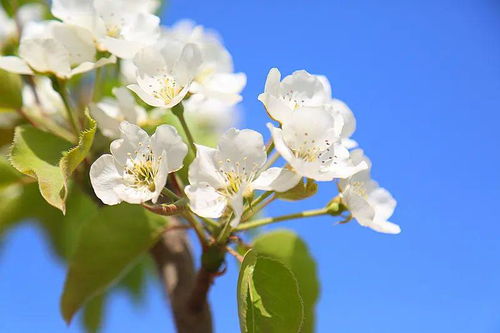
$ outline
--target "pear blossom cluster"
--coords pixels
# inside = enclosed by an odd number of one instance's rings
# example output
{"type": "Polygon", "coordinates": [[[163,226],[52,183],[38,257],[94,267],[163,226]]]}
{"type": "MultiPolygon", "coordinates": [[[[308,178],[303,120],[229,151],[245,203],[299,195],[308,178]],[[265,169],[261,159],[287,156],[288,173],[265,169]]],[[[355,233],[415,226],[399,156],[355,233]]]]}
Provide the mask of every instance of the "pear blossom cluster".
{"type": "Polygon", "coordinates": [[[53,0],[51,10],[53,20],[41,20],[41,16],[31,15],[20,31],[0,13],[0,22],[7,22],[0,29],[0,42],[18,34],[19,48],[17,54],[0,56],[0,69],[32,77],[34,84],[23,91],[25,113],[63,114],[67,106],[52,84],[56,80],[66,82],[77,76],[115,65],[120,77],[119,84],[113,87],[110,94],[88,103],[90,114],[96,121],[101,134],[108,140],[110,153],[99,156],[90,167],[90,180],[96,196],[106,205],[125,203],[150,205],[180,204],[171,200],[173,185],[182,192],[173,195],[186,202],[190,214],[235,228],[251,217],[256,196],[265,194],[285,197],[287,192],[295,190],[305,181],[329,184],[338,189],[337,198],[347,219],[355,219],[362,225],[379,232],[395,234],[400,232],[399,226],[389,221],[397,203],[391,194],[371,178],[371,163],[352,136],[357,126],[353,113],[344,102],[332,96],[331,86],[327,77],[300,70],[284,77],[276,67],[270,70],[261,94],[257,97],[269,117],[267,143],[261,133],[251,129],[233,128],[246,82],[246,74],[235,72],[231,55],[216,33],[190,21],[182,21],[170,27],[160,26],[160,20],[154,13],[160,3],[153,0],[53,0]],[[218,136],[218,143],[210,145],[201,141],[190,130],[201,123],[218,136]],[[166,121],[171,114],[177,116],[182,128],[166,121]],[[179,185],[177,180],[183,171],[186,183],[179,185]]]}

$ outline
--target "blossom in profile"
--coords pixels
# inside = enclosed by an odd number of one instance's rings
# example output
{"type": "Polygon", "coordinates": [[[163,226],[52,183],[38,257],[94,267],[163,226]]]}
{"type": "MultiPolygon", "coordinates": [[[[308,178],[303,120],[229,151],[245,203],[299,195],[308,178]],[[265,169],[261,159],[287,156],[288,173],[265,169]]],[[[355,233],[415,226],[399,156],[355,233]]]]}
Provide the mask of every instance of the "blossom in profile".
{"type": "Polygon", "coordinates": [[[339,187],[343,202],[360,225],[368,227],[379,232],[393,234],[398,234],[401,230],[399,226],[387,220],[392,216],[397,202],[387,190],[379,186],[377,182],[371,179],[370,172],[371,164],[370,160],[366,157],[361,149],[357,149],[352,152],[352,158],[354,162],[364,162],[370,167],[361,171],[344,180],[339,180],[339,187]]]}
{"type": "Polygon", "coordinates": [[[160,48],[154,47],[143,48],[134,58],[134,63],[137,68],[136,73],[136,79],[137,83],[126,86],[133,91],[146,103],[155,107],[171,108],[178,104],[186,95],[189,91],[192,82],[202,61],[200,52],[197,46],[193,44],[183,44],[176,42],[168,42],[160,48]]]}
{"type": "Polygon", "coordinates": [[[351,159],[348,149],[342,145],[341,136],[343,125],[343,118],[324,108],[303,107],[289,115],[287,120],[282,123],[282,128],[277,128],[268,123],[276,149],[299,175],[319,181],[328,181],[337,178],[346,178],[359,171],[367,168],[367,164],[363,161],[356,163],[351,159]]]}
{"type": "Polygon", "coordinates": [[[25,27],[20,43],[19,50],[19,57],[15,56],[6,56],[0,57],[0,68],[11,72],[28,75],[41,74],[52,74],[62,79],[68,79],[74,75],[86,72],[107,64],[115,62],[114,57],[96,59],[97,52],[94,46],[92,35],[85,29],[77,26],[54,21],[46,21],[42,22],[33,22],[25,27]]]}
{"type": "Polygon", "coordinates": [[[121,134],[120,127],[121,121],[127,121],[132,124],[141,125],[147,120],[147,114],[143,107],[137,104],[131,92],[125,87],[113,88],[113,93],[116,98],[107,97],[95,104],[91,104],[89,107],[91,115],[96,121],[99,128],[103,135],[113,139],[118,138],[121,134]]]}
{"type": "Polygon", "coordinates": [[[110,146],[111,154],[105,154],[99,157],[92,165],[90,169],[90,180],[96,195],[102,202],[108,205],[114,205],[124,201],[129,203],[138,204],[150,201],[156,202],[166,183],[168,174],[182,168],[184,158],[187,153],[187,146],[182,140],[175,128],[169,125],[159,125],[154,134],[150,136],[138,126],[125,121],[120,126],[121,138],[112,142],[110,146]]]}
{"type": "Polygon", "coordinates": [[[118,57],[128,59],[132,58],[141,48],[155,44],[158,39],[160,31],[159,24],[161,19],[150,13],[158,6],[157,1],[137,0],[93,0],[88,1],[74,0],[53,0],[52,5],[52,14],[64,22],[76,25],[85,29],[92,35],[97,47],[101,51],[108,51],[118,57]]]}
{"type": "Polygon", "coordinates": [[[189,185],[185,188],[185,192],[190,201],[190,208],[197,214],[204,217],[213,218],[221,217],[228,206],[232,208],[233,216],[230,225],[234,226],[238,224],[243,213],[244,197],[251,197],[253,190],[259,190],[283,192],[288,190],[296,185],[301,177],[295,173],[285,168],[272,167],[266,170],[263,169],[267,159],[264,142],[261,134],[250,129],[238,130],[232,128],[224,133],[216,149],[197,145],[197,155],[189,168],[189,185]]]}

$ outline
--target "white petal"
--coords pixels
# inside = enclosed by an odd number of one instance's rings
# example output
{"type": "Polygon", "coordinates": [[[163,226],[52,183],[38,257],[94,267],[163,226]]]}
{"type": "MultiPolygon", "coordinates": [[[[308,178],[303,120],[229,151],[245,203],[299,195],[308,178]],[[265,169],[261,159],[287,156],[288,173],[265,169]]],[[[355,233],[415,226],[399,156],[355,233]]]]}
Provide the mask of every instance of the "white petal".
{"type": "Polygon", "coordinates": [[[386,220],[390,218],[392,215],[396,206],[396,201],[390,193],[390,192],[383,188],[378,187],[369,193],[369,201],[374,208],[375,209],[376,219],[386,220]]]}
{"type": "Polygon", "coordinates": [[[2,56],[4,57],[0,57],[0,68],[7,71],[15,73],[22,74],[32,75],[34,74],[30,67],[27,65],[25,61],[18,57],[14,56],[2,56]]]}
{"type": "Polygon", "coordinates": [[[296,159],[292,152],[285,142],[283,136],[283,130],[279,128],[274,127],[271,123],[268,123],[267,126],[269,129],[271,133],[276,150],[277,150],[284,159],[290,163],[296,159]]]}
{"type": "Polygon", "coordinates": [[[246,171],[247,173],[256,172],[264,165],[267,157],[262,135],[256,131],[248,129],[238,130],[232,128],[225,132],[219,140],[218,150],[215,154],[215,160],[218,167],[226,171],[232,171],[237,170],[246,171]]]}
{"type": "Polygon", "coordinates": [[[168,160],[167,169],[168,167],[168,173],[182,169],[184,159],[188,151],[188,148],[174,127],[169,125],[161,125],[156,128],[155,133],[151,137],[151,144],[154,156],[158,156],[164,151],[166,152],[168,160]]]}
{"type": "Polygon", "coordinates": [[[147,92],[142,89],[139,85],[135,84],[131,84],[126,87],[131,90],[137,94],[144,102],[152,106],[157,107],[166,107],[166,105],[164,101],[160,99],[158,99],[154,97],[147,92]]]}
{"type": "Polygon", "coordinates": [[[185,187],[185,192],[190,202],[190,207],[193,212],[200,216],[211,218],[217,218],[221,216],[227,204],[226,198],[218,193],[216,190],[207,183],[199,183],[201,184],[189,185],[185,187]]]}
{"type": "Polygon", "coordinates": [[[120,132],[119,127],[121,122],[122,121],[111,115],[114,113],[118,113],[119,110],[116,104],[114,105],[105,102],[101,102],[97,104],[90,104],[89,107],[90,113],[94,119],[95,119],[100,130],[104,136],[114,139],[120,137],[120,132]]]}
{"type": "Polygon", "coordinates": [[[272,68],[269,72],[265,83],[265,87],[264,89],[265,93],[278,97],[281,93],[280,86],[281,75],[280,71],[276,68],[272,68]]]}
{"type": "Polygon", "coordinates": [[[144,44],[140,43],[136,41],[131,41],[117,38],[113,38],[106,35],[105,37],[99,40],[99,41],[103,48],[120,58],[125,59],[132,59],[137,53],[140,49],[144,47],[144,44]]]}
{"type": "Polygon", "coordinates": [[[189,168],[189,180],[191,184],[202,183],[207,183],[211,186],[215,188],[220,188],[224,186],[225,182],[218,170],[215,160],[216,149],[200,145],[197,145],[197,153],[195,158],[191,164],[189,168]]]}
{"type": "Polygon", "coordinates": [[[258,100],[259,100],[264,104],[266,111],[273,120],[280,122],[284,121],[290,117],[292,110],[276,96],[267,93],[263,93],[258,96],[258,100]]]}
{"type": "Polygon", "coordinates": [[[57,22],[53,22],[50,26],[51,32],[54,38],[64,46],[68,52],[70,65],[75,66],[85,62],[93,62],[96,52],[92,34],[86,29],[73,25],[57,22]]]}
{"type": "Polygon", "coordinates": [[[120,125],[121,139],[114,140],[111,144],[110,149],[112,154],[116,160],[120,165],[125,165],[128,158],[129,153],[133,154],[136,151],[142,148],[148,144],[150,139],[148,134],[138,126],[130,123],[124,120],[120,125]]]}
{"type": "Polygon", "coordinates": [[[142,76],[143,75],[154,76],[159,74],[167,68],[167,64],[164,59],[164,57],[159,50],[155,47],[146,47],[139,51],[135,56],[133,62],[142,76]]]}
{"type": "Polygon", "coordinates": [[[133,204],[141,204],[148,201],[153,199],[156,194],[143,187],[137,188],[128,186],[124,184],[121,184],[115,187],[115,191],[121,200],[133,204]]]}
{"type": "Polygon", "coordinates": [[[326,89],[321,80],[317,76],[309,74],[306,70],[298,70],[284,78],[281,83],[282,94],[284,92],[294,91],[296,98],[301,98],[300,102],[304,106],[312,107],[316,106],[320,106],[326,103],[331,99],[329,88],[329,85],[326,89]]]}
{"type": "Polygon", "coordinates": [[[233,228],[235,227],[240,223],[243,212],[243,198],[242,191],[240,191],[232,197],[231,198],[229,204],[231,207],[233,211],[233,217],[231,221],[230,220],[230,224],[233,228]]]}
{"type": "Polygon", "coordinates": [[[90,169],[90,180],[95,193],[102,202],[108,205],[115,205],[121,202],[121,200],[115,191],[116,187],[122,184],[122,178],[116,168],[114,162],[113,155],[105,154],[98,158],[92,165],[90,169]]]}
{"type": "Polygon", "coordinates": [[[93,7],[93,1],[71,0],[52,0],[52,6],[51,11],[54,16],[60,19],[65,22],[88,28],[90,28],[94,25],[95,17],[95,11],[93,7]]]}
{"type": "MultiPolygon", "coordinates": [[[[170,161],[169,156],[168,156],[166,151],[163,151],[160,156],[155,156],[156,158],[160,157],[161,158],[159,167],[158,172],[156,176],[154,181],[155,185],[155,190],[152,198],[151,199],[153,203],[156,203],[158,198],[160,195],[167,182],[167,178],[169,173],[169,169],[168,166],[170,161]]],[[[169,125],[165,125],[163,126],[167,126],[169,125]]]]}
{"type": "Polygon", "coordinates": [[[378,222],[374,222],[367,226],[374,230],[378,232],[390,234],[398,234],[401,232],[401,228],[398,225],[388,221],[376,221],[378,222]]]}
{"type": "Polygon", "coordinates": [[[369,226],[372,222],[375,216],[375,212],[373,208],[366,199],[356,193],[353,188],[348,187],[343,194],[343,199],[352,215],[361,225],[365,226],[369,226]]]}
{"type": "Polygon", "coordinates": [[[294,172],[285,168],[273,167],[261,173],[257,179],[252,182],[253,189],[260,190],[271,191],[284,192],[296,186],[302,177],[294,172]]]}
{"type": "Polygon", "coordinates": [[[246,83],[246,75],[242,73],[215,73],[201,83],[193,82],[190,89],[190,93],[200,93],[209,98],[215,99],[226,105],[233,105],[241,101],[240,93],[246,83]]]}
{"type": "Polygon", "coordinates": [[[142,13],[135,16],[127,26],[123,29],[122,33],[124,40],[132,41],[140,44],[142,47],[155,44],[160,36],[160,31],[159,27],[160,21],[159,17],[151,14],[142,13]]]}
{"type": "Polygon", "coordinates": [[[71,70],[69,60],[69,54],[65,47],[59,42],[54,39],[25,39],[20,43],[19,52],[20,56],[37,72],[46,73],[48,72],[56,74],[58,77],[65,78],[69,77],[71,70]]]}
{"type": "Polygon", "coordinates": [[[350,109],[345,103],[340,100],[336,99],[332,99],[330,103],[333,112],[338,114],[342,116],[344,123],[341,134],[341,138],[349,138],[354,132],[356,128],[356,120],[353,113],[350,109]]]}
{"type": "Polygon", "coordinates": [[[200,65],[202,61],[201,54],[198,47],[194,44],[187,44],[183,49],[179,59],[174,66],[172,70],[174,77],[179,84],[183,85],[188,85],[193,79],[197,72],[200,65]]]}
{"type": "Polygon", "coordinates": [[[135,99],[130,90],[125,87],[118,87],[113,89],[113,93],[116,97],[117,103],[122,114],[125,119],[131,123],[138,124],[142,121],[146,120],[147,115],[144,109],[136,104],[135,99]]]}
{"type": "Polygon", "coordinates": [[[95,62],[85,62],[79,65],[71,70],[71,75],[75,75],[93,70],[94,69],[104,66],[108,64],[112,64],[116,62],[116,58],[115,56],[112,56],[108,57],[103,57],[99,59],[94,63],[95,62]]]}

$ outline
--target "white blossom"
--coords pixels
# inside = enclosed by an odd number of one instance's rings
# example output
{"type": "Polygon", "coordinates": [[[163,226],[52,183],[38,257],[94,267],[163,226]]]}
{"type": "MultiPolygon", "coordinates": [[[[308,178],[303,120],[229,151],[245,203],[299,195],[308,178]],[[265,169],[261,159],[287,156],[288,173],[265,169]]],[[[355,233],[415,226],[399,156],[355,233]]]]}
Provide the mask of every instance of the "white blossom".
{"type": "Polygon", "coordinates": [[[364,161],[370,168],[361,171],[346,179],[339,182],[342,199],[354,218],[357,220],[360,225],[368,227],[379,232],[394,234],[398,234],[401,230],[399,226],[387,220],[392,216],[396,205],[396,201],[386,189],[379,187],[378,183],[371,179],[370,172],[371,164],[368,158],[364,155],[362,150],[358,149],[352,152],[352,157],[353,161],[358,162],[364,161]]]}
{"type": "Polygon", "coordinates": [[[134,98],[128,89],[124,87],[119,88],[114,88],[113,93],[116,98],[106,97],[98,103],[89,105],[89,107],[91,114],[96,121],[99,128],[104,136],[114,139],[120,137],[120,125],[123,120],[141,126],[147,119],[147,114],[143,107],[137,105],[134,98]]]}
{"type": "Polygon", "coordinates": [[[158,17],[150,13],[158,3],[156,1],[130,0],[53,0],[52,9],[53,15],[65,22],[77,25],[88,30],[92,34],[98,49],[102,51],[107,51],[121,58],[132,58],[141,48],[155,44],[157,41],[160,33],[159,26],[160,21],[158,17]]]}
{"type": "Polygon", "coordinates": [[[89,71],[93,69],[115,61],[115,57],[105,58],[101,58],[96,61],[96,50],[93,43],[92,36],[87,30],[74,25],[70,25],[55,21],[46,21],[39,23],[32,22],[25,27],[19,48],[19,57],[15,56],[8,56],[0,57],[0,68],[15,73],[33,75],[36,73],[47,74],[53,74],[63,79],[67,79],[74,75],[89,71]]]}
{"type": "Polygon", "coordinates": [[[167,108],[171,108],[183,100],[188,91],[201,63],[201,57],[200,52],[197,46],[193,44],[183,44],[176,42],[169,42],[160,48],[152,47],[145,48],[138,52],[134,59],[134,63],[137,67],[137,72],[136,77],[137,83],[126,86],[136,93],[143,101],[152,106],[167,108]]]}
{"type": "Polygon", "coordinates": [[[190,93],[203,95],[205,99],[213,99],[222,105],[230,106],[240,102],[242,98],[240,94],[246,83],[246,75],[243,73],[234,73],[232,57],[221,41],[217,34],[199,25],[187,20],[183,20],[171,27],[164,30],[162,40],[167,41],[177,41],[185,44],[190,43],[195,44],[201,52],[202,62],[194,78],[194,80],[190,88],[190,93]]]}
{"type": "Polygon", "coordinates": [[[272,124],[268,124],[276,149],[299,175],[320,181],[327,181],[337,178],[346,178],[359,171],[367,168],[366,162],[356,164],[351,160],[349,151],[342,145],[340,136],[343,126],[343,120],[341,116],[333,113],[329,110],[324,108],[302,107],[294,112],[289,114],[286,120],[282,124],[282,128],[275,128],[272,124]]]}
{"type": "Polygon", "coordinates": [[[310,74],[304,70],[295,71],[292,75],[288,75],[281,81],[281,74],[277,68],[272,68],[268,74],[265,86],[264,92],[257,97],[264,105],[270,117],[281,123],[290,117],[297,110],[305,108],[323,107],[331,101],[331,92],[328,80],[324,77],[310,74]]]}
{"type": "Polygon", "coordinates": [[[183,165],[184,158],[187,153],[187,147],[173,126],[167,125],[158,126],[155,132],[151,137],[139,127],[125,121],[120,124],[121,138],[112,142],[110,146],[111,154],[102,155],[92,165],[90,169],[90,179],[96,195],[107,205],[114,205],[123,201],[138,204],[151,200],[155,203],[166,183],[168,174],[180,169],[183,165]]]}
{"type": "Polygon", "coordinates": [[[249,197],[254,190],[260,190],[284,192],[296,185],[301,177],[287,169],[275,167],[263,170],[267,158],[262,135],[255,131],[247,129],[237,130],[233,128],[224,133],[216,149],[198,145],[197,155],[189,169],[189,179],[190,185],[185,188],[185,192],[189,199],[191,209],[198,215],[211,218],[220,218],[226,207],[231,206],[234,215],[230,225],[234,226],[239,223],[243,211],[244,197],[249,197]]]}

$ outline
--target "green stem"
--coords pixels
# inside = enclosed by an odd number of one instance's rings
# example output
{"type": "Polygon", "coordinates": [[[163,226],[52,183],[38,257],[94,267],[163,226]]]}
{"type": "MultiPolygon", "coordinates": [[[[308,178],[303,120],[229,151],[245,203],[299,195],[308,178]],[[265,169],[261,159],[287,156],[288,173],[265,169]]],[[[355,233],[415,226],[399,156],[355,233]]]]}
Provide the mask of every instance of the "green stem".
{"type": "Polygon", "coordinates": [[[243,213],[242,216],[243,218],[247,215],[252,211],[253,211],[253,215],[254,214],[258,212],[258,210],[254,210],[255,207],[271,195],[273,194],[273,191],[267,191],[263,193],[254,200],[251,203],[243,213]]]}
{"type": "Polygon", "coordinates": [[[317,216],[329,214],[332,214],[332,208],[325,208],[303,211],[303,212],[285,215],[254,220],[252,221],[240,224],[239,226],[235,228],[236,231],[247,230],[249,229],[266,225],[282,221],[303,218],[317,216]]]}
{"type": "Polygon", "coordinates": [[[161,193],[175,201],[177,201],[181,199],[181,198],[172,191],[167,188],[163,188],[161,193]]]}
{"type": "Polygon", "coordinates": [[[205,232],[202,225],[198,222],[196,218],[189,212],[188,212],[183,215],[184,217],[190,224],[194,229],[203,247],[207,247],[208,245],[207,240],[205,236],[205,232]]]}
{"type": "Polygon", "coordinates": [[[197,152],[196,146],[194,142],[194,139],[191,133],[188,125],[185,119],[184,114],[184,108],[182,104],[182,102],[180,102],[172,108],[172,111],[174,115],[178,118],[185,133],[189,143],[192,152],[196,155],[196,150],[197,152]]]}
{"type": "Polygon", "coordinates": [[[230,225],[230,218],[224,225],[222,229],[218,235],[216,241],[219,244],[224,244],[229,236],[232,230],[232,228],[230,225]]]}
{"type": "Polygon", "coordinates": [[[221,225],[217,222],[209,218],[201,217],[199,218],[207,224],[214,228],[219,228],[220,226],[221,225]]]}
{"type": "Polygon", "coordinates": [[[80,131],[78,127],[78,125],[74,116],[73,111],[70,105],[69,98],[66,88],[66,83],[64,80],[57,78],[56,77],[53,81],[55,90],[59,93],[64,104],[68,118],[70,122],[73,131],[78,141],[78,139],[80,131]]]}
{"type": "Polygon", "coordinates": [[[101,84],[101,75],[102,67],[98,67],[95,71],[94,84],[92,96],[92,100],[93,102],[97,102],[100,98],[101,84]]]}

